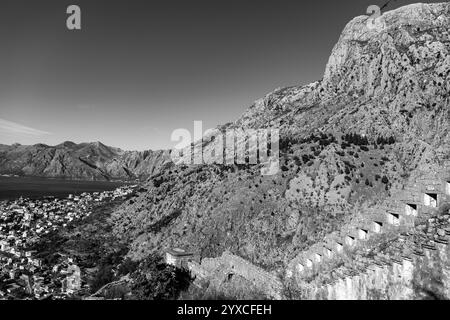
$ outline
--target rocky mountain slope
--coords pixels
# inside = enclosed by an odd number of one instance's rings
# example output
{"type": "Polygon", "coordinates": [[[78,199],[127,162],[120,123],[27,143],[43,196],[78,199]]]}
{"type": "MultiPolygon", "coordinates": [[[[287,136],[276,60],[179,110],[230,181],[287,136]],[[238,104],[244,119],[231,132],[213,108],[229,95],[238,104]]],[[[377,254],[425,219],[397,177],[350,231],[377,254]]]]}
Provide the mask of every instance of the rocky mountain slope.
{"type": "Polygon", "coordinates": [[[127,180],[139,178],[145,178],[155,173],[169,165],[170,160],[168,151],[146,151],[142,152],[132,151],[124,151],[120,149],[107,146],[99,142],[77,144],[68,141],[56,146],[49,146],[41,144],[30,146],[14,145],[10,146],[0,145],[0,174],[9,174],[70,179],[85,180],[127,180]]]}
{"type": "Polygon", "coordinates": [[[341,229],[358,209],[376,206],[394,191],[402,188],[417,171],[425,171],[437,168],[450,159],[449,111],[450,37],[450,3],[436,4],[415,4],[385,13],[382,17],[384,24],[373,29],[368,27],[367,16],[356,17],[345,28],[329,59],[323,79],[308,85],[278,89],[253,104],[241,118],[220,128],[279,128],[281,137],[280,146],[280,172],[272,176],[262,176],[258,166],[246,165],[217,165],[177,166],[153,176],[148,182],[146,191],[122,205],[113,215],[116,233],[131,243],[130,255],[138,259],[150,253],[172,247],[181,247],[200,253],[201,257],[219,257],[226,249],[267,270],[282,271],[298,253],[324,238],[327,234],[341,229]]]}

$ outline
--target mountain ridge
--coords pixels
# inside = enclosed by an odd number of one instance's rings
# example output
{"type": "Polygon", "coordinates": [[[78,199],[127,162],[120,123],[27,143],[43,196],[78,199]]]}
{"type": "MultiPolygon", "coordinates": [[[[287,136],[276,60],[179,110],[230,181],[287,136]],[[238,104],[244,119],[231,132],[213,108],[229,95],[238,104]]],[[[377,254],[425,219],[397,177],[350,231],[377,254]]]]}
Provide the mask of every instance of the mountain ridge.
{"type": "Polygon", "coordinates": [[[54,146],[50,146],[43,144],[25,145],[15,144],[10,146],[0,145],[0,174],[13,174],[21,176],[29,176],[59,178],[75,180],[126,180],[145,179],[170,165],[169,151],[162,150],[158,151],[125,151],[119,148],[107,146],[100,142],[82,143],[77,144],[71,141],[66,141],[54,146]]]}

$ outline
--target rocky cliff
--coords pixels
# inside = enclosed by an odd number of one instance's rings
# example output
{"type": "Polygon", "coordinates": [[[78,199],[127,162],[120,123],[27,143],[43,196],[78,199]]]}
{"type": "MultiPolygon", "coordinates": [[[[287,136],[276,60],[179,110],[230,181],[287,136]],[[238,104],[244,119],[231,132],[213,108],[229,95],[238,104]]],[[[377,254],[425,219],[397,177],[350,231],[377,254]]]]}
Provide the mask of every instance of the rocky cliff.
{"type": "MultiPolygon", "coordinates": [[[[116,233],[132,242],[130,254],[136,258],[172,247],[182,247],[199,252],[202,258],[216,258],[227,250],[268,271],[284,276],[286,270],[299,255],[330,235],[343,231],[359,212],[363,216],[383,205],[420,175],[439,171],[450,158],[449,111],[450,37],[449,33],[450,3],[410,5],[384,14],[375,28],[368,27],[368,16],[355,17],[345,28],[331,55],[322,80],[308,85],[278,89],[255,102],[241,118],[219,129],[242,128],[280,128],[280,172],[271,176],[262,176],[257,165],[214,165],[178,166],[154,176],[148,183],[147,190],[123,205],[113,216],[116,233]]],[[[212,149],[217,142],[207,142],[212,149]]]]}
{"type": "Polygon", "coordinates": [[[158,172],[166,166],[170,166],[170,159],[168,151],[148,151],[140,152],[124,151],[120,149],[107,146],[99,142],[77,144],[68,141],[56,146],[49,146],[41,144],[30,146],[14,145],[10,146],[0,145],[0,174],[9,174],[70,179],[81,180],[127,180],[147,177],[158,172]]]}

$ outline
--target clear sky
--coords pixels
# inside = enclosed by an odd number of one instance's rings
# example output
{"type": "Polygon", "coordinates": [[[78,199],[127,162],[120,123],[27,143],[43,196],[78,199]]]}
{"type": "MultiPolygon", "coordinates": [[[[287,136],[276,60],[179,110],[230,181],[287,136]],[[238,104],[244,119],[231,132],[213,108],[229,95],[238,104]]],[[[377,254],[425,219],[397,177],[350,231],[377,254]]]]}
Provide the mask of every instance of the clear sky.
{"type": "MultiPolygon", "coordinates": [[[[386,1],[369,0],[330,1],[244,0],[129,0],[125,1],[81,0],[1,0],[0,6],[0,143],[34,144],[40,142],[53,145],[69,140],[79,143],[96,141],[129,150],[159,149],[172,147],[175,143],[170,141],[172,130],[179,128],[193,129],[193,120],[202,120],[205,129],[234,120],[255,100],[276,88],[309,83],[321,78],[329,55],[345,24],[355,16],[364,14],[370,4],[383,5],[386,1]],[[66,27],[66,8],[71,4],[80,5],[82,12],[82,31],[69,31],[66,27]]],[[[413,2],[397,0],[388,7],[393,8],[413,2]]]]}

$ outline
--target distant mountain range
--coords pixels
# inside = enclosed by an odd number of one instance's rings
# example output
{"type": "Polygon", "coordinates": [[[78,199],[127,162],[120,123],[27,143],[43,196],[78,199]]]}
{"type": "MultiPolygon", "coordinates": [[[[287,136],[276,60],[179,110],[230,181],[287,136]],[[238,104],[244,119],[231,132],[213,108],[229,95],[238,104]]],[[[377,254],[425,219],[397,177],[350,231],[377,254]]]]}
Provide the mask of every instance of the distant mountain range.
{"type": "Polygon", "coordinates": [[[100,142],[76,144],[70,140],[55,146],[50,146],[43,144],[39,144],[27,146],[16,144],[10,146],[6,145],[0,145],[0,174],[12,174],[22,176],[31,176],[83,180],[126,180],[143,179],[160,171],[163,167],[171,165],[168,151],[126,151],[105,145],[100,142]]]}

